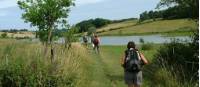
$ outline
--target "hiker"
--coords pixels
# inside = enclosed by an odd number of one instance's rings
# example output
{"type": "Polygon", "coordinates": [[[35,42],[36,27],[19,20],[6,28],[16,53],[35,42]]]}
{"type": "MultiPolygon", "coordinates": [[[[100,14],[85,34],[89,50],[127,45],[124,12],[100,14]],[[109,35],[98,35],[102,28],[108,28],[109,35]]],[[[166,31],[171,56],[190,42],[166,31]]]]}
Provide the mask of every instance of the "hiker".
{"type": "Polygon", "coordinates": [[[91,43],[93,48],[94,48],[94,44],[93,43],[95,34],[94,36],[94,34],[93,32],[90,38],[91,38],[91,43]]]}
{"type": "Polygon", "coordinates": [[[86,35],[84,35],[82,39],[83,39],[84,44],[87,46],[88,40],[86,35]]]}
{"type": "Polygon", "coordinates": [[[148,63],[148,62],[142,53],[137,50],[139,49],[136,49],[135,43],[132,41],[130,41],[129,43],[128,41],[127,48],[125,51],[125,54],[123,58],[121,60],[121,64],[124,69],[124,78],[125,82],[128,86],[129,87],[140,87],[142,83],[142,66],[148,63]]]}
{"type": "Polygon", "coordinates": [[[99,48],[100,40],[98,36],[96,35],[94,35],[93,43],[94,45],[93,49],[96,51],[96,49],[99,54],[99,48]]]}

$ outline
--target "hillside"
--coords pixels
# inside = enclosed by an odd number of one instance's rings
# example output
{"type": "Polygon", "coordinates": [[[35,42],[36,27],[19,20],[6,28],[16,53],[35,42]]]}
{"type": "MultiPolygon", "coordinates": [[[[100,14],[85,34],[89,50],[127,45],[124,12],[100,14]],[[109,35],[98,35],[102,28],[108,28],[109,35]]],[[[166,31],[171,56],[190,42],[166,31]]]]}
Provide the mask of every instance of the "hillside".
{"type": "Polygon", "coordinates": [[[165,20],[149,21],[145,21],[139,24],[138,25],[137,20],[128,21],[124,21],[124,22],[110,24],[101,28],[97,29],[97,33],[101,36],[107,36],[124,35],[122,36],[131,35],[140,35],[155,34],[172,35],[178,36],[181,35],[189,35],[197,28],[197,24],[192,20],[184,19],[176,19],[174,20],[165,20]]]}

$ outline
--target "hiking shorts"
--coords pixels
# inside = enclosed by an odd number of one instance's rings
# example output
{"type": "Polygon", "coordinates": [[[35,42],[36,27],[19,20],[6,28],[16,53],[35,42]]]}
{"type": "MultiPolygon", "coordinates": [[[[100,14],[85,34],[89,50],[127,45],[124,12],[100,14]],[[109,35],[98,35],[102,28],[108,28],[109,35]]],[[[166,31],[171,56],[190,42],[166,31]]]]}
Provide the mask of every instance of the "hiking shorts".
{"type": "Polygon", "coordinates": [[[129,72],[125,71],[124,76],[125,83],[128,85],[131,84],[135,84],[139,86],[141,86],[142,82],[142,71],[136,72],[129,72]]]}

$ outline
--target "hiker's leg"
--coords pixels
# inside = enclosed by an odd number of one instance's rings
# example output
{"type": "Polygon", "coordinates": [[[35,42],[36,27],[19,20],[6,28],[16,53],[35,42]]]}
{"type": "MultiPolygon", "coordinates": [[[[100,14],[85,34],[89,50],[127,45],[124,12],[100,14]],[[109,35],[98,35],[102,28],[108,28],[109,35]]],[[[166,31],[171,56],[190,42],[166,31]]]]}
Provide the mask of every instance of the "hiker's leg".
{"type": "Polygon", "coordinates": [[[95,50],[96,46],[97,45],[94,45],[93,50],[95,50]]]}
{"type": "Polygon", "coordinates": [[[94,45],[94,50],[96,54],[97,52],[97,45],[94,45]]]}
{"type": "Polygon", "coordinates": [[[97,51],[99,54],[99,45],[97,45],[97,51]]]}

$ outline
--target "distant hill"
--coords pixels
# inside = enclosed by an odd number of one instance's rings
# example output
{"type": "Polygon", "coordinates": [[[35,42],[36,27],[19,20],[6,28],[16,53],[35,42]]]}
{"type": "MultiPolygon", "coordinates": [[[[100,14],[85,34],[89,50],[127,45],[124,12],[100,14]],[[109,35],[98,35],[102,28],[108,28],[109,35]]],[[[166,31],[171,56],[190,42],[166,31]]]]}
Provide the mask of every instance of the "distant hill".
{"type": "Polygon", "coordinates": [[[103,36],[123,35],[138,35],[155,34],[161,34],[178,35],[189,35],[192,31],[196,30],[198,26],[197,25],[193,20],[186,19],[182,19],[166,20],[161,20],[161,19],[156,21],[150,20],[145,21],[139,24],[138,25],[138,20],[129,20],[121,22],[109,24],[103,27],[97,29],[97,31],[98,35],[103,36]]]}

